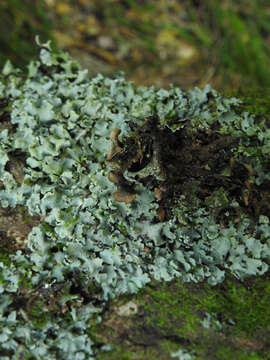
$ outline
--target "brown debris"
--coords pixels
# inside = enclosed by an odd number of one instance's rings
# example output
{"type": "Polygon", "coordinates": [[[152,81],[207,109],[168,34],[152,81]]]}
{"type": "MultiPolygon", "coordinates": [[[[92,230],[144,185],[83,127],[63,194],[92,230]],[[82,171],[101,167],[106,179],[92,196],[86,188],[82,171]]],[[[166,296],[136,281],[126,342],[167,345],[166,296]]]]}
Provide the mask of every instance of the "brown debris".
{"type": "Polygon", "coordinates": [[[162,200],[162,192],[161,188],[155,188],[154,191],[155,196],[158,201],[162,200]]]}
{"type": "Polygon", "coordinates": [[[2,236],[0,236],[0,242],[2,246],[8,238],[8,247],[16,249],[22,249],[27,248],[28,236],[31,231],[33,227],[39,225],[41,220],[38,215],[30,216],[27,211],[27,210],[20,207],[15,208],[0,208],[0,233],[2,233],[2,236]]]}
{"type": "Polygon", "coordinates": [[[110,181],[114,183],[118,186],[117,190],[113,195],[113,196],[116,201],[128,203],[132,202],[135,199],[136,195],[135,191],[131,188],[132,184],[131,184],[124,178],[123,174],[119,171],[110,171],[108,177],[110,181]]]}
{"type": "Polygon", "coordinates": [[[116,171],[110,171],[108,175],[108,179],[112,182],[116,184],[119,184],[120,180],[119,178],[120,174],[123,175],[120,172],[116,171]]]}
{"type": "MultiPolygon", "coordinates": [[[[121,131],[119,128],[113,129],[110,135],[110,140],[112,141],[113,145],[110,150],[108,154],[106,159],[108,162],[117,154],[122,151],[122,148],[120,147],[118,137],[121,131]]],[[[114,164],[113,166],[115,166],[114,164]]]]}
{"type": "Polygon", "coordinates": [[[136,193],[130,192],[127,190],[123,188],[119,188],[114,194],[113,192],[113,196],[116,201],[121,202],[129,203],[133,201],[135,199],[136,195],[136,193]]]}
{"type": "Polygon", "coordinates": [[[165,212],[164,208],[159,208],[158,213],[158,218],[160,222],[163,222],[165,218],[166,213],[165,212]]]}
{"type": "MultiPolygon", "coordinates": [[[[110,140],[112,141],[113,145],[107,155],[106,164],[113,167],[118,170],[110,171],[108,175],[108,179],[112,182],[117,185],[117,191],[113,193],[113,196],[116,201],[128,203],[132,202],[136,196],[136,192],[132,188],[132,184],[124,178],[123,173],[126,167],[122,163],[120,164],[116,161],[112,160],[116,154],[119,154],[123,150],[119,143],[118,137],[121,131],[118,127],[110,132],[110,140]]],[[[136,162],[139,158],[141,156],[141,152],[139,152],[135,159],[132,160],[132,162],[136,162]]]]}

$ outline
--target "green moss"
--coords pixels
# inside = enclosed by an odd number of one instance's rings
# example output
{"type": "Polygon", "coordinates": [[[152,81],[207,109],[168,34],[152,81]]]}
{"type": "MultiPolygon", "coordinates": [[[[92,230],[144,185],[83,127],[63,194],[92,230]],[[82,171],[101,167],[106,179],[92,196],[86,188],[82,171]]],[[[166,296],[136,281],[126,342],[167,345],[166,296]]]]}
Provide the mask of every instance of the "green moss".
{"type": "Polygon", "coordinates": [[[231,347],[225,346],[223,346],[217,350],[217,358],[220,360],[229,360],[233,359],[244,360],[263,360],[266,358],[263,356],[261,356],[254,352],[255,353],[249,353],[246,351],[235,351],[230,348],[231,347]]]}
{"type": "Polygon", "coordinates": [[[144,359],[151,360],[155,360],[159,359],[162,360],[168,359],[168,354],[172,353],[178,350],[179,347],[174,343],[170,341],[164,341],[158,346],[148,346],[144,348],[133,346],[133,350],[127,351],[125,345],[114,345],[111,351],[99,353],[96,358],[98,360],[146,360],[144,359]]]}
{"type": "Polygon", "coordinates": [[[270,310],[269,306],[270,294],[269,274],[267,277],[249,281],[248,280],[244,283],[240,283],[232,280],[227,280],[217,288],[212,288],[208,285],[205,285],[209,294],[206,298],[202,299],[200,305],[204,307],[207,311],[216,313],[223,317],[225,321],[232,319],[236,324],[233,331],[235,334],[244,332],[247,336],[252,337],[256,334],[260,333],[263,328],[263,333],[270,332],[270,310]]]}
{"type": "Polygon", "coordinates": [[[200,319],[193,310],[196,303],[195,299],[190,293],[186,286],[178,281],[170,285],[164,282],[162,285],[157,288],[148,288],[147,292],[147,296],[142,302],[144,308],[148,315],[147,318],[147,323],[159,328],[164,335],[169,332],[173,332],[174,336],[186,336],[191,333],[195,334],[197,332],[200,325],[200,319]],[[182,326],[175,328],[176,323],[182,326]],[[149,296],[151,300],[149,302],[149,296]]]}
{"type": "Polygon", "coordinates": [[[269,277],[265,278],[253,278],[240,283],[235,279],[228,279],[222,285],[215,287],[205,284],[183,284],[178,280],[170,284],[164,283],[159,286],[150,286],[136,295],[136,300],[143,308],[139,316],[134,317],[138,333],[143,327],[147,326],[160,334],[160,341],[156,346],[161,354],[175,351],[175,347],[181,342],[182,347],[195,351],[199,359],[257,359],[263,359],[267,349],[267,339],[270,333],[270,312],[269,308],[270,292],[269,277]],[[208,329],[202,326],[202,321],[208,312],[214,320],[218,320],[222,326],[221,330],[215,326],[213,321],[208,329]],[[164,338],[172,339],[165,344],[164,338]]]}
{"type": "Polygon", "coordinates": [[[270,123],[268,119],[270,118],[270,95],[269,88],[258,88],[260,89],[254,88],[256,89],[243,90],[237,91],[237,90],[227,93],[227,95],[234,96],[242,100],[242,104],[237,108],[237,112],[240,113],[245,111],[254,114],[258,120],[266,119],[266,124],[269,126],[270,123]]]}
{"type": "Polygon", "coordinates": [[[35,360],[34,356],[30,353],[26,353],[28,354],[25,354],[23,360],[35,360]]]}
{"type": "Polygon", "coordinates": [[[125,350],[124,346],[120,345],[113,347],[113,350],[105,353],[103,352],[98,354],[96,358],[98,360],[130,360],[134,359],[133,354],[131,351],[125,351],[125,350]]]}
{"type": "MultiPolygon", "coordinates": [[[[33,325],[38,328],[42,329],[46,324],[48,317],[48,312],[43,310],[45,305],[43,300],[41,299],[37,299],[33,298],[33,302],[30,304],[28,304],[28,308],[29,308],[28,314],[30,318],[33,325]]],[[[50,314],[50,318],[51,316],[53,314],[50,314]]]]}
{"type": "Polygon", "coordinates": [[[6,247],[5,245],[1,245],[0,248],[0,262],[4,263],[7,267],[11,262],[10,257],[10,255],[14,253],[15,251],[11,249],[6,247]]]}

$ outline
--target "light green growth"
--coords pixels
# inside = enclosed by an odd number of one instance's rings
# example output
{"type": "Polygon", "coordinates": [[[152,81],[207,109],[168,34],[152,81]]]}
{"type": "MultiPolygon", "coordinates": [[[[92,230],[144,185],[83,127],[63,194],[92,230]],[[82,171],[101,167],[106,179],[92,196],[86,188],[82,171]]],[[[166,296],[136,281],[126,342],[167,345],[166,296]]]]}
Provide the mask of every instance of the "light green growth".
{"type": "Polygon", "coordinates": [[[143,360],[147,351],[148,359],[167,359],[169,355],[180,351],[191,356],[195,359],[206,360],[237,358],[244,359],[263,359],[268,357],[269,321],[270,314],[268,305],[270,296],[269,289],[269,275],[265,278],[249,279],[244,282],[240,282],[232,278],[225,280],[221,285],[213,287],[205,283],[199,284],[184,284],[178,280],[164,284],[153,283],[134,296],[124,297],[112,303],[105,315],[104,324],[96,331],[97,339],[109,340],[111,344],[111,350],[106,354],[100,354],[98,359],[116,359],[143,360]],[[128,301],[133,301],[138,305],[139,311],[129,319],[125,317],[118,319],[118,326],[113,330],[106,325],[113,319],[113,313],[115,306],[128,301]],[[124,349],[129,345],[130,351],[124,355],[124,349]],[[125,330],[121,333],[123,326],[125,330]]]}
{"type": "MultiPolygon", "coordinates": [[[[120,294],[134,294],[153,279],[168,282],[178,277],[183,282],[201,283],[205,280],[212,285],[221,284],[230,274],[240,280],[252,275],[262,275],[267,273],[270,250],[269,209],[262,199],[253,212],[254,199],[263,193],[263,188],[269,179],[269,131],[262,120],[258,124],[248,112],[238,113],[233,109],[241,104],[236,98],[224,98],[209,86],[202,90],[195,88],[186,93],[172,86],[169,90],[142,87],[136,88],[121,75],[114,78],[105,78],[101,74],[89,80],[88,73],[66,54],[51,52],[50,43],[39,45],[41,49],[39,61],[31,62],[26,75],[9,65],[4,68],[0,84],[0,98],[9,103],[11,126],[3,128],[0,133],[0,203],[3,208],[26,207],[30,216],[40,216],[40,224],[32,228],[28,238],[27,248],[10,255],[10,262],[0,262],[1,275],[0,338],[4,358],[16,359],[19,342],[22,353],[30,354],[36,359],[94,359],[97,351],[91,338],[91,326],[95,329],[106,302],[120,294]],[[16,304],[16,297],[23,292],[22,283],[34,293],[60,294],[53,305],[46,299],[43,310],[50,305],[55,317],[37,316],[44,301],[34,297],[32,309],[16,304]],[[134,201],[116,201],[112,195],[115,191],[115,185],[109,178],[110,166],[118,167],[118,161],[124,166],[117,180],[126,192],[130,181],[136,194],[134,201]],[[23,176],[16,176],[11,162],[17,156],[23,168],[23,176]],[[143,172],[147,163],[160,169],[148,178],[143,172]],[[117,150],[108,165],[108,154],[113,144],[117,150]],[[114,129],[121,129],[120,139],[113,138],[111,134],[114,129]],[[164,196],[159,199],[158,191],[164,191],[164,196]],[[125,144],[133,144],[131,150],[125,144]]],[[[200,319],[191,313],[188,299],[182,306],[190,315],[185,321],[185,328],[177,330],[175,336],[195,335],[201,325],[200,319]]],[[[171,298],[172,318],[178,316],[173,310],[175,304],[171,298]]],[[[164,324],[165,318],[160,317],[158,326],[164,324]]]]}

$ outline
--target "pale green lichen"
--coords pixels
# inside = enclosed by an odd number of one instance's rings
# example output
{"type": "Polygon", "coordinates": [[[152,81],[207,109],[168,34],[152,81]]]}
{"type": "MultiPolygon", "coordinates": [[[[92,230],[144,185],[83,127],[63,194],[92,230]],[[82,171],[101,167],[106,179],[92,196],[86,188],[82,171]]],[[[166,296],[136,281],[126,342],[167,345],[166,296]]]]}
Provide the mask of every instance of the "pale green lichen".
{"type": "MultiPolygon", "coordinates": [[[[132,134],[130,123],[142,126],[147,118],[156,116],[160,120],[159,128],[172,130],[175,134],[184,128],[192,139],[197,129],[210,129],[213,124],[218,124],[217,133],[235,135],[240,142],[232,151],[237,161],[245,162],[247,157],[254,171],[253,179],[258,185],[269,179],[268,167],[269,135],[263,124],[256,124],[252,116],[246,113],[238,115],[232,109],[240,103],[236,98],[225,99],[209,86],[202,90],[195,88],[186,93],[172,87],[168,90],[142,87],[136,89],[131,83],[127,83],[122,75],[112,79],[98,75],[92,79],[65,53],[56,54],[51,52],[49,43],[41,47],[40,61],[30,62],[27,77],[9,65],[4,68],[0,85],[1,97],[9,100],[12,129],[5,129],[0,132],[0,174],[3,187],[0,191],[1,207],[26,206],[30,215],[38,214],[43,219],[41,224],[33,228],[28,238],[28,250],[18,252],[10,257],[11,266],[1,263],[1,297],[0,342],[7,355],[2,359],[15,358],[18,344],[24,353],[38,359],[94,359],[94,348],[87,334],[92,315],[100,312],[94,301],[71,311],[72,321],[50,320],[40,329],[34,326],[23,311],[17,311],[12,304],[13,294],[18,291],[20,280],[29,279],[32,287],[51,288],[53,283],[64,284],[77,273],[83,283],[91,282],[103,291],[99,301],[105,301],[121,293],[135,293],[152,279],[171,281],[175,277],[181,277],[183,281],[199,282],[205,279],[214,285],[224,280],[227,271],[240,278],[250,275],[262,275],[268,270],[267,260],[270,255],[270,228],[267,215],[262,215],[251,231],[251,218],[242,211],[235,199],[229,199],[225,190],[221,187],[208,197],[209,206],[197,200],[195,190],[189,194],[189,199],[180,196],[176,201],[170,218],[163,222],[155,222],[159,205],[151,186],[145,186],[143,179],[150,174],[156,182],[164,180],[156,170],[160,164],[153,158],[148,168],[155,167],[155,171],[145,173],[146,167],[140,171],[126,172],[125,177],[134,183],[136,194],[135,200],[129,203],[119,203],[111,197],[116,188],[108,178],[109,168],[105,163],[106,155],[111,146],[110,132],[117,127],[126,139],[132,134]],[[8,169],[9,161],[15,151],[25,157],[24,179],[19,184],[8,169]],[[227,227],[217,223],[215,211],[218,207],[227,208],[228,216],[227,227]],[[235,208],[239,213],[239,221],[235,224],[230,217],[235,208]]],[[[196,183],[190,187],[196,189],[196,183]]]]}

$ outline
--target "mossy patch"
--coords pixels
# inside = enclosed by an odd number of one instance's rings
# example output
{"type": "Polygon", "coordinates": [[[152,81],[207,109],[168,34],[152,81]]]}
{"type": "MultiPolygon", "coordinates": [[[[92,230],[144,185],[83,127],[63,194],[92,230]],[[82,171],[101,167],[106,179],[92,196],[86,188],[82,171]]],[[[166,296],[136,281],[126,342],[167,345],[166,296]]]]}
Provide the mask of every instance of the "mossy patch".
{"type": "Polygon", "coordinates": [[[210,295],[201,301],[201,305],[205,307],[207,311],[217,313],[221,320],[225,322],[232,318],[236,325],[232,327],[234,335],[238,335],[243,332],[250,338],[264,339],[270,330],[270,310],[268,305],[270,298],[270,291],[269,274],[268,276],[256,279],[248,280],[242,283],[231,280],[227,280],[216,289],[212,288],[208,285],[205,285],[210,295]]]}
{"type": "MultiPolygon", "coordinates": [[[[237,110],[240,113],[246,111],[250,113],[255,115],[257,121],[260,120],[265,119],[268,127],[270,123],[269,121],[270,115],[270,97],[269,88],[255,88],[251,89],[243,90],[245,89],[239,90],[230,91],[230,96],[235,96],[243,102],[241,103],[237,110]]],[[[229,95],[229,93],[226,94],[229,95]]]]}
{"type": "Polygon", "coordinates": [[[196,284],[182,284],[179,279],[170,283],[154,284],[148,286],[135,296],[122,297],[113,301],[105,314],[105,326],[103,322],[98,330],[97,338],[102,338],[112,344],[111,352],[101,354],[103,359],[169,359],[170,354],[180,348],[195,352],[194,359],[206,360],[217,359],[231,359],[256,360],[265,359],[270,350],[268,341],[270,334],[270,312],[269,308],[270,292],[269,276],[262,278],[250,278],[242,282],[230,277],[220,285],[213,287],[206,283],[196,284]],[[109,321],[116,306],[131,300],[138,305],[138,313],[128,318],[124,317],[118,317],[117,324],[109,321]],[[117,331],[125,323],[125,333],[117,331]]]}

